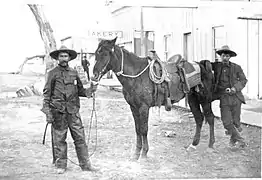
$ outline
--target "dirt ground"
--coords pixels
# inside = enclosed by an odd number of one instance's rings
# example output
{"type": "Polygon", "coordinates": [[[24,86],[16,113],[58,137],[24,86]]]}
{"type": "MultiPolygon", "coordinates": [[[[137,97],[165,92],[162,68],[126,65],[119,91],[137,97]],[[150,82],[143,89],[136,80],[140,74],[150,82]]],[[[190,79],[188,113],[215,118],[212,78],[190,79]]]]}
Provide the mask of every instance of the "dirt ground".
{"type": "MultiPolygon", "coordinates": [[[[124,100],[121,93],[109,90],[100,86],[96,96],[97,130],[97,142],[96,137],[95,118],[91,131],[91,136],[89,144],[89,153],[94,153],[91,159],[92,163],[101,170],[95,173],[89,172],[82,172],[80,168],[68,160],[68,168],[65,174],[61,175],[55,174],[55,169],[51,162],[52,160],[50,130],[50,126],[48,128],[45,145],[42,144],[42,138],[45,126],[45,120],[44,115],[40,111],[42,103],[42,98],[36,96],[20,98],[0,99],[0,179],[47,179],[49,180],[56,179],[153,179],[198,178],[233,178],[237,177],[254,178],[261,178],[261,128],[243,125],[243,130],[242,134],[245,138],[249,145],[246,149],[232,149],[228,148],[229,137],[224,134],[224,130],[220,119],[215,119],[215,134],[216,140],[215,147],[217,152],[210,151],[207,147],[209,138],[209,127],[207,123],[203,125],[200,144],[198,145],[196,150],[186,151],[185,147],[191,143],[195,130],[195,126],[194,119],[189,116],[184,110],[174,108],[171,112],[166,112],[161,107],[161,119],[159,119],[158,110],[154,108],[150,110],[149,131],[149,151],[147,160],[131,161],[130,158],[135,147],[135,131],[133,119],[128,106],[124,100]],[[168,138],[164,133],[171,131],[174,135],[168,138]]],[[[81,98],[81,112],[82,120],[85,126],[86,136],[88,135],[90,118],[92,108],[92,99],[81,98]]],[[[74,162],[77,162],[76,154],[70,133],[68,133],[68,158],[74,162]]]]}

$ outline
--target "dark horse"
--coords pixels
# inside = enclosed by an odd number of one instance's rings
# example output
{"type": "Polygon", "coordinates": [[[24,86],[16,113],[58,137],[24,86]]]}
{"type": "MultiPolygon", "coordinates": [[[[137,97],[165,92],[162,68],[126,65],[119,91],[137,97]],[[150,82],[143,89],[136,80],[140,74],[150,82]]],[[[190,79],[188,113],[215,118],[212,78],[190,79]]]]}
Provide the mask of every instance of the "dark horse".
{"type": "MultiPolygon", "coordinates": [[[[115,46],[116,38],[112,40],[101,40],[95,53],[95,59],[96,61],[93,69],[94,79],[98,82],[104,74],[111,70],[116,74],[118,79],[123,87],[123,94],[126,101],[129,105],[135,122],[136,135],[137,135],[136,148],[133,159],[139,159],[141,152],[141,157],[143,158],[147,157],[147,153],[149,149],[147,136],[148,132],[148,125],[149,109],[156,105],[155,98],[155,84],[149,77],[149,57],[141,58],[130,52],[116,45],[115,46]]],[[[204,60],[199,63],[201,70],[201,78],[203,86],[197,94],[194,90],[191,90],[188,96],[189,105],[194,116],[196,124],[196,131],[193,142],[190,147],[198,145],[200,138],[201,127],[205,116],[206,120],[209,124],[210,128],[210,136],[209,147],[212,148],[215,141],[214,134],[214,116],[211,109],[211,96],[210,98],[213,77],[211,69],[211,66],[206,65],[208,61],[204,60]],[[201,112],[200,105],[202,106],[203,112],[201,112]]],[[[175,103],[185,97],[185,93],[178,88],[177,90],[175,103]]],[[[161,105],[165,105],[164,93],[160,94],[161,105]]],[[[179,87],[180,82],[178,73],[177,76],[177,87],[179,87]]]]}

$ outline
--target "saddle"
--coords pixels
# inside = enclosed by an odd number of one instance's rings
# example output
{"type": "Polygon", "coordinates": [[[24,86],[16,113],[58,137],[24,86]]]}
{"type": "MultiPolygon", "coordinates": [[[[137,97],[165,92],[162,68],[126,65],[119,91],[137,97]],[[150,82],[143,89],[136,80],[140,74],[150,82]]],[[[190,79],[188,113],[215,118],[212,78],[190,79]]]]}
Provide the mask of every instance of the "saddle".
{"type": "Polygon", "coordinates": [[[172,102],[178,102],[181,98],[181,94],[182,92],[184,97],[184,93],[189,93],[189,92],[191,88],[196,86],[201,83],[201,77],[200,66],[195,62],[189,62],[183,59],[181,55],[177,54],[169,58],[167,62],[163,62],[164,66],[163,69],[156,63],[154,66],[154,70],[155,74],[159,76],[163,73],[165,72],[166,73],[166,77],[164,81],[167,82],[168,85],[165,91],[167,91],[168,95],[172,102]]]}
{"type": "MultiPolygon", "coordinates": [[[[155,61],[153,65],[153,70],[155,74],[157,77],[161,77],[165,72],[166,74],[164,81],[165,83],[160,86],[160,84],[156,84],[157,89],[156,93],[162,90],[163,88],[164,90],[165,98],[168,104],[166,108],[167,112],[171,110],[171,102],[174,103],[179,101],[184,97],[186,93],[190,93],[189,92],[192,87],[199,87],[196,85],[201,84],[201,77],[200,66],[195,62],[189,62],[183,59],[181,55],[179,54],[172,56],[167,62],[163,62],[163,66],[159,66],[161,65],[155,61]]],[[[158,106],[160,106],[160,102],[161,100],[159,98],[158,102],[158,106]]],[[[155,98],[160,97],[156,94],[155,98]]]]}
{"type": "Polygon", "coordinates": [[[195,62],[189,62],[182,58],[183,57],[179,54],[172,56],[167,62],[165,67],[167,70],[169,76],[172,76],[172,74],[177,73],[178,73],[180,77],[183,84],[183,89],[184,93],[189,93],[189,92],[191,88],[196,86],[199,84],[201,84],[201,77],[200,66],[195,62]]]}

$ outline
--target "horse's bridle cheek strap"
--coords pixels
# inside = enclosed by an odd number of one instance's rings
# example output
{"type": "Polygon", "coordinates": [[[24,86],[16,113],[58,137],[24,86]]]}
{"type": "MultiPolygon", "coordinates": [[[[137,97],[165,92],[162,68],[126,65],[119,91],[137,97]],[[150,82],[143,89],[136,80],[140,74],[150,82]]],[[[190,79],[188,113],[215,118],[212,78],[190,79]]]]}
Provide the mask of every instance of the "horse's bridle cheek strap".
{"type": "MultiPolygon", "coordinates": [[[[113,62],[111,61],[113,57],[114,59],[118,59],[118,57],[115,51],[115,47],[112,48],[112,50],[110,51],[110,60],[109,61],[113,62]]],[[[114,69],[114,70],[112,69],[113,71],[118,72],[119,70],[114,69]]],[[[121,70],[120,71],[121,71],[121,70]]]]}
{"type": "Polygon", "coordinates": [[[100,73],[102,75],[104,75],[108,65],[110,62],[111,58],[109,58],[109,59],[104,67],[100,73]]]}
{"type": "Polygon", "coordinates": [[[105,71],[107,70],[108,64],[109,64],[111,60],[112,54],[115,54],[113,52],[113,48],[112,50],[109,50],[109,55],[110,53],[109,57],[110,55],[109,59],[106,64],[103,68],[100,73],[101,76],[105,74],[106,72],[105,71]]]}

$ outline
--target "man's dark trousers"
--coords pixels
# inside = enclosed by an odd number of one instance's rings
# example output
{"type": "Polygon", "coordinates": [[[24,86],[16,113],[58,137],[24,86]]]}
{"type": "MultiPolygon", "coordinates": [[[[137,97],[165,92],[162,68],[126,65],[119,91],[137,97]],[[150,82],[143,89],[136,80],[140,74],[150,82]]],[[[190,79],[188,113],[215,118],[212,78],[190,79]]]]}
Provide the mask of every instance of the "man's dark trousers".
{"type": "Polygon", "coordinates": [[[240,121],[241,107],[242,103],[238,98],[237,96],[225,94],[221,96],[220,103],[221,118],[224,126],[228,131],[232,133],[232,129],[239,128],[241,125],[240,121]]]}
{"type": "Polygon", "coordinates": [[[85,135],[84,128],[82,123],[81,118],[79,113],[72,114],[68,113],[62,113],[57,111],[53,111],[54,121],[52,128],[52,132],[54,147],[54,154],[56,161],[56,166],[59,168],[66,168],[67,166],[67,145],[66,140],[68,128],[69,128],[72,137],[74,141],[76,151],[79,162],[79,164],[82,168],[89,167],[90,165],[88,150],[85,140],[85,135]]]}

